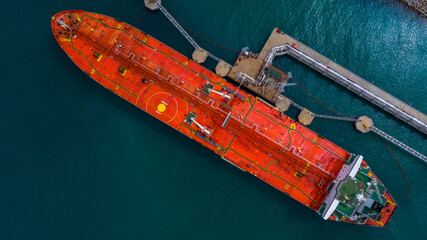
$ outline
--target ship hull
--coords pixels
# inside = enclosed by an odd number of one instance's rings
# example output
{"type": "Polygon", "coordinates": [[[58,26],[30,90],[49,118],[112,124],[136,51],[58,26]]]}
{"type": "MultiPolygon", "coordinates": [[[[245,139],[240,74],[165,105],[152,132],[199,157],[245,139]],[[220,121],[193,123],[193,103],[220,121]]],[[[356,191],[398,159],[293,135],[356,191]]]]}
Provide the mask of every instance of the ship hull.
{"type": "MultiPolygon", "coordinates": [[[[342,169],[355,156],[317,134],[285,115],[263,100],[240,89],[149,35],[121,21],[104,15],[82,11],[65,11],[54,15],[51,24],[54,35],[60,46],[78,67],[94,80],[109,90],[173,128],[218,154],[223,159],[242,170],[259,178],[308,207],[322,214],[325,199],[342,169]]],[[[364,221],[363,224],[383,226],[388,222],[389,216],[386,221],[364,221]]],[[[332,214],[329,219],[343,221],[347,220],[332,214]]],[[[387,200],[395,204],[391,197],[387,200]]]]}

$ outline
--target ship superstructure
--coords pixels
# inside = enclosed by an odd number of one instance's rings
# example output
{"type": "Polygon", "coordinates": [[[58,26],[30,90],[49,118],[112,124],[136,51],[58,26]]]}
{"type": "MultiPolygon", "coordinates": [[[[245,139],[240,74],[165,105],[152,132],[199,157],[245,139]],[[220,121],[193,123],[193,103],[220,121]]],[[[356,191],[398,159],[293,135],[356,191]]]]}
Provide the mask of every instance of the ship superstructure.
{"type": "MultiPolygon", "coordinates": [[[[150,36],[123,22],[104,15],[82,11],[65,11],[55,15],[52,19],[52,29],[55,37],[62,48],[79,68],[94,80],[117,95],[218,154],[226,161],[244,171],[250,173],[322,215],[326,219],[377,226],[386,226],[397,205],[384,186],[372,172],[362,157],[350,153],[290,118],[261,98],[250,94],[242,87],[235,86],[204,67],[150,36]]],[[[265,72],[274,77],[285,79],[286,74],[272,68],[265,72]]]]}

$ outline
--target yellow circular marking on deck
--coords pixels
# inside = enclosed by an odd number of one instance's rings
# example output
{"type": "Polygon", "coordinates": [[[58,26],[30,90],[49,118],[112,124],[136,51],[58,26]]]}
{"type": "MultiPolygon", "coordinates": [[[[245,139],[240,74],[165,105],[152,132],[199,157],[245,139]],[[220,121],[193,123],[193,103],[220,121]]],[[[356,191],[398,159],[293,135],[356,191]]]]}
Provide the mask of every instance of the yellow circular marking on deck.
{"type": "Polygon", "coordinates": [[[160,112],[164,112],[166,110],[166,106],[162,103],[157,106],[157,110],[160,112]]]}
{"type": "Polygon", "coordinates": [[[154,92],[154,94],[149,94],[148,99],[143,101],[144,104],[145,102],[145,108],[147,112],[156,117],[161,118],[162,121],[168,124],[174,120],[177,116],[179,111],[179,105],[177,99],[172,95],[168,92],[154,92]],[[166,109],[166,104],[164,104],[165,106],[164,114],[159,114],[158,112],[155,116],[153,110],[161,112],[158,110],[158,106],[163,103],[160,101],[167,99],[165,98],[170,98],[168,106],[168,109],[166,109]],[[175,113],[172,112],[175,110],[175,113]]]}

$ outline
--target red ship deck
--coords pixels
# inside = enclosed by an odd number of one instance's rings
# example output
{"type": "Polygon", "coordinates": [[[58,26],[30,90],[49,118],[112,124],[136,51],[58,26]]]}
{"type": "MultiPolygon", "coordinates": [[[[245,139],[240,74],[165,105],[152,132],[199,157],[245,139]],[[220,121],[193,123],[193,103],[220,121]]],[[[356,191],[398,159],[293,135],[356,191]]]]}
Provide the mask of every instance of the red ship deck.
{"type": "Polygon", "coordinates": [[[93,79],[111,91],[213,151],[229,162],[254,175],[312,209],[319,210],[328,192],[328,188],[342,167],[352,155],[324,138],[279,112],[271,105],[237,88],[212,72],[150,36],[125,23],[103,15],[81,11],[69,11],[56,14],[54,18],[60,19],[71,29],[71,33],[55,21],[51,21],[55,36],[61,46],[78,66],[93,79]],[[225,93],[230,99],[220,95],[225,93]]]}

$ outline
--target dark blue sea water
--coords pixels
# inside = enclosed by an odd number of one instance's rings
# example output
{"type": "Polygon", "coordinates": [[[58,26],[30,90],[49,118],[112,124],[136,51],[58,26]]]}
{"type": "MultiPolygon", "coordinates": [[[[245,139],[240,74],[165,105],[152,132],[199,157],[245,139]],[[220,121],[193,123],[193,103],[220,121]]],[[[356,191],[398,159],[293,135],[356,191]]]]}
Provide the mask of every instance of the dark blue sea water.
{"type": "MultiPolygon", "coordinates": [[[[363,134],[355,131],[351,123],[317,119],[309,127],[352,153],[362,154],[398,202],[399,207],[387,228],[375,228],[325,221],[314,212],[254,177],[233,167],[206,149],[101,87],[77,68],[56,43],[50,28],[51,16],[62,10],[79,9],[102,13],[133,24],[142,14],[144,9],[142,0],[119,1],[42,0],[38,1],[7,1],[1,5],[2,31],[0,41],[3,53],[1,59],[2,78],[0,100],[0,239],[292,239],[426,239],[425,218],[427,213],[426,164],[390,144],[391,148],[407,173],[411,186],[410,197],[402,199],[408,190],[403,175],[378,137],[371,133],[363,134]]],[[[257,53],[275,26],[423,112],[427,114],[427,22],[396,1],[388,0],[284,0],[280,1],[236,0],[164,0],[165,5],[182,24],[196,33],[222,45],[237,49],[247,46],[257,53]]],[[[338,112],[348,116],[368,115],[374,119],[375,125],[427,155],[427,137],[423,135],[327,79],[291,59],[283,57],[275,60],[316,96],[338,112]]],[[[137,27],[188,56],[192,54],[192,48],[160,12],[148,12],[137,27]]],[[[288,87],[286,96],[317,113],[332,114],[298,87],[288,87]]],[[[231,63],[235,62],[236,54],[197,39],[202,47],[231,63]]],[[[298,111],[292,110],[288,113],[294,118],[298,111]]]]}

